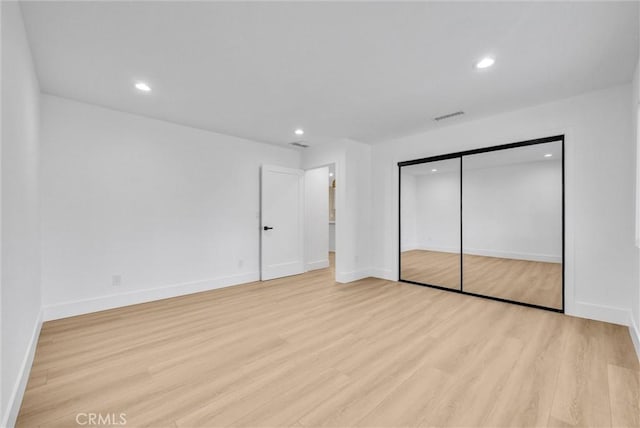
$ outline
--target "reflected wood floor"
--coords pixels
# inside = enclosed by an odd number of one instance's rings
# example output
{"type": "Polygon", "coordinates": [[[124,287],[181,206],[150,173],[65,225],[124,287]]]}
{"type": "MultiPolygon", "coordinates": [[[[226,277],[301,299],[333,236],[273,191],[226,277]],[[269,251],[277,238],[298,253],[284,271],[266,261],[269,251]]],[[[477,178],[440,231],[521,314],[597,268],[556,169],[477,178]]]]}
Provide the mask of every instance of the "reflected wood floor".
{"type": "Polygon", "coordinates": [[[460,254],[454,253],[419,250],[409,250],[401,253],[401,278],[407,280],[454,289],[460,289],[460,254]]]}
{"type": "Polygon", "coordinates": [[[127,426],[176,427],[252,426],[273,427],[359,426],[364,427],[435,426],[581,426],[639,426],[639,367],[627,328],[408,284],[370,278],[347,284],[335,284],[329,268],[297,276],[243,285],[45,323],[38,344],[34,363],[18,421],[18,427],[74,427],[77,412],[126,413],[127,426]]]}
{"type": "MultiPolygon", "coordinates": [[[[464,254],[464,291],[558,309],[562,309],[562,264],[521,260],[464,254]]],[[[402,278],[408,280],[451,288],[460,289],[460,267],[459,254],[419,250],[402,252],[402,278]]]]}

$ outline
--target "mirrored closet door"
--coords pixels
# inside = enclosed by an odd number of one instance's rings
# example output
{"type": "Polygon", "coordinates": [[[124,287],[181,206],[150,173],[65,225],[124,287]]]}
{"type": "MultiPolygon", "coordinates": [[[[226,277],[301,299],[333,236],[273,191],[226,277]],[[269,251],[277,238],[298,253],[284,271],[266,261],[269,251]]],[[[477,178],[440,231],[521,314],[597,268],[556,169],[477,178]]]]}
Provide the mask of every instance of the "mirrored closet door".
{"type": "Polygon", "coordinates": [[[460,193],[460,159],[449,159],[406,166],[401,169],[401,211],[402,215],[401,228],[401,279],[441,287],[460,290],[461,286],[460,193]]]}
{"type": "Polygon", "coordinates": [[[562,141],[547,143],[477,154],[463,157],[463,264],[464,288],[466,292],[558,309],[562,309],[562,141]]]}
{"type": "Polygon", "coordinates": [[[563,287],[564,221],[563,136],[546,138],[398,163],[400,174],[399,227],[400,251],[399,258],[400,280],[463,293],[558,311],[564,311],[563,287]]]}

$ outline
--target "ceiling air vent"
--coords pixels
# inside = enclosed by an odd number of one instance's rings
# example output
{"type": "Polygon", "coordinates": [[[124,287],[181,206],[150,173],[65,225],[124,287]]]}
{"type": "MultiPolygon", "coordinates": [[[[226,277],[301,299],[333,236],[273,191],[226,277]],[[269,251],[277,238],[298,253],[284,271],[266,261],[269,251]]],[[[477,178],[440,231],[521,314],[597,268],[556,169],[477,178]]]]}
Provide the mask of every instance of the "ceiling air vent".
{"type": "Polygon", "coordinates": [[[458,111],[456,112],[447,114],[440,116],[434,118],[435,121],[440,121],[446,119],[447,119],[461,115],[465,114],[464,113],[463,111],[458,111]]]}
{"type": "Polygon", "coordinates": [[[309,146],[303,142],[293,142],[289,144],[291,145],[302,148],[308,148],[309,146]]]}

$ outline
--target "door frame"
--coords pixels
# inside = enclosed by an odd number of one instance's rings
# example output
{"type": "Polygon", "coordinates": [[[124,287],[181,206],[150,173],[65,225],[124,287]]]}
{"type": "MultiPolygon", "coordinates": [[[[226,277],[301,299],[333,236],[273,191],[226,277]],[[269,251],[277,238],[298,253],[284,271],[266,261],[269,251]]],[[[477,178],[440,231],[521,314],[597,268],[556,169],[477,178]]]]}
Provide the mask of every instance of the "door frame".
{"type": "Polygon", "coordinates": [[[344,246],[342,229],[341,225],[340,216],[344,216],[344,208],[346,205],[344,200],[345,196],[345,177],[346,173],[343,168],[344,162],[339,159],[334,159],[324,163],[304,165],[304,171],[312,170],[317,168],[334,166],[336,182],[335,201],[336,216],[335,225],[335,253],[334,276],[334,281],[339,273],[343,271],[342,267],[345,260],[344,246]]]}
{"type": "Polygon", "coordinates": [[[317,260],[311,259],[311,257],[307,250],[309,234],[308,235],[310,225],[308,216],[309,212],[308,210],[310,202],[316,198],[310,198],[310,195],[307,193],[309,181],[307,175],[311,171],[323,168],[327,168],[327,175],[324,177],[325,183],[328,182],[328,173],[329,167],[325,166],[321,166],[319,167],[306,169],[304,170],[305,176],[304,184],[305,192],[305,225],[304,248],[305,252],[304,256],[305,262],[305,272],[309,272],[315,270],[322,269],[330,267],[330,262],[328,254],[329,252],[329,247],[328,243],[329,239],[329,212],[328,201],[329,197],[328,192],[328,188],[324,188],[327,190],[327,209],[326,213],[327,219],[326,227],[327,237],[327,251],[326,260],[317,260]],[[312,264],[320,267],[310,267],[312,264]]]}

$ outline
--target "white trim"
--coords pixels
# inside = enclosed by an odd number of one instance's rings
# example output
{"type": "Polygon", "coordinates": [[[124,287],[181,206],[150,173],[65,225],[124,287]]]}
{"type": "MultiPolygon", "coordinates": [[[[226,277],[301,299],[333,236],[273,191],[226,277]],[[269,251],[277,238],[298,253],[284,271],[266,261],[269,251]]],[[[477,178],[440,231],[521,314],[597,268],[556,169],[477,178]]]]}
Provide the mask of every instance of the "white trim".
{"type": "Polygon", "coordinates": [[[111,309],[190,294],[252,282],[259,281],[259,271],[234,275],[205,280],[134,291],[123,293],[61,303],[45,306],[43,316],[45,321],[53,320],[111,309]]]}
{"type": "Polygon", "coordinates": [[[565,136],[564,170],[565,188],[564,194],[565,208],[565,230],[564,241],[565,245],[564,262],[564,300],[565,313],[573,313],[576,302],[576,285],[575,280],[576,276],[575,237],[574,220],[578,212],[574,207],[575,198],[572,197],[576,188],[575,184],[575,146],[574,141],[575,131],[571,125],[562,132],[565,136]]]}
{"type": "Polygon", "coordinates": [[[371,277],[383,279],[391,281],[396,281],[397,279],[393,277],[393,270],[391,269],[373,268],[370,271],[370,275],[371,277]]]}
{"type": "Polygon", "coordinates": [[[267,267],[266,265],[261,273],[260,281],[264,281],[286,277],[301,274],[305,272],[305,264],[303,260],[288,262],[277,264],[272,264],[267,267]]]}
{"type": "Polygon", "coordinates": [[[17,419],[22,402],[32,366],[42,325],[43,321],[43,313],[42,309],[38,314],[32,335],[25,355],[21,364],[19,374],[8,401],[6,412],[0,426],[3,427],[14,427],[17,419]]]}
{"type": "Polygon", "coordinates": [[[631,312],[629,312],[629,331],[636,353],[638,359],[640,362],[640,328],[635,322],[631,312]]]}
{"type": "Polygon", "coordinates": [[[361,269],[356,271],[344,272],[336,272],[336,282],[341,283],[347,283],[351,282],[370,277],[371,269],[361,269]]]}
{"type": "Polygon", "coordinates": [[[325,260],[320,260],[306,263],[306,271],[321,269],[329,267],[329,259],[323,259],[325,260]]]}
{"type": "Polygon", "coordinates": [[[568,315],[600,321],[621,325],[628,326],[629,324],[630,311],[628,309],[603,305],[599,305],[575,300],[572,312],[565,311],[568,315]]]}

